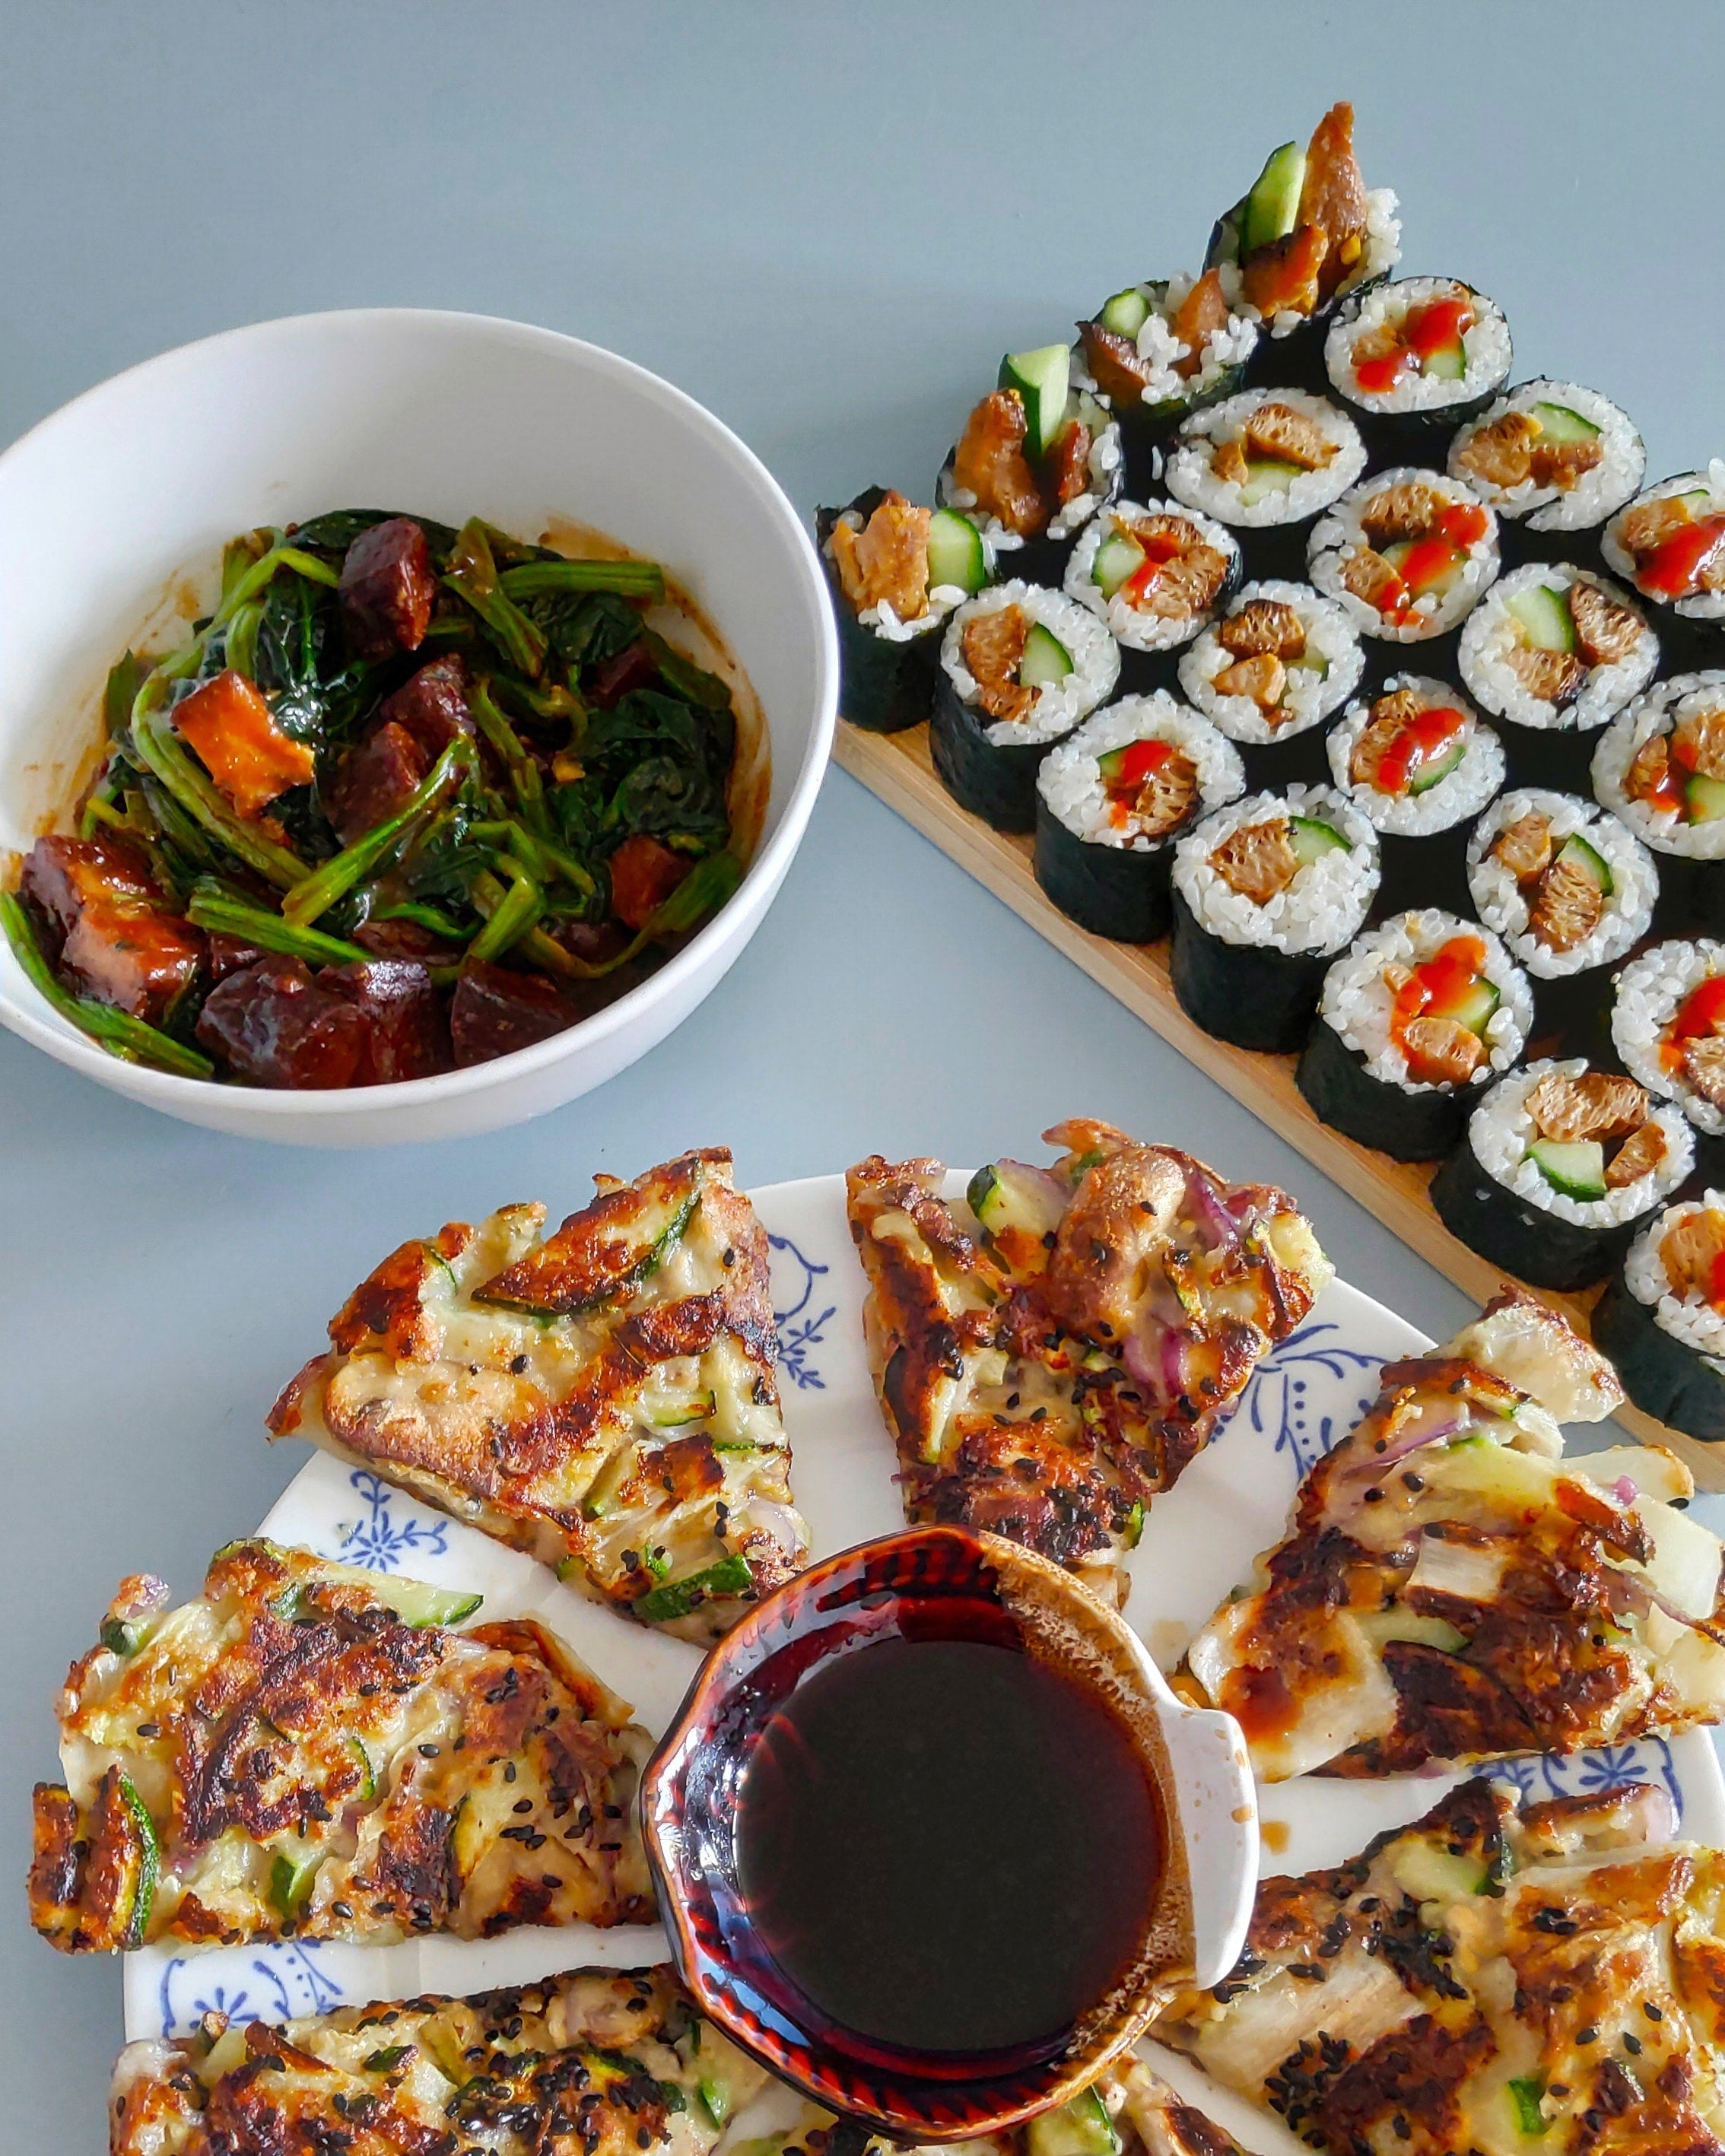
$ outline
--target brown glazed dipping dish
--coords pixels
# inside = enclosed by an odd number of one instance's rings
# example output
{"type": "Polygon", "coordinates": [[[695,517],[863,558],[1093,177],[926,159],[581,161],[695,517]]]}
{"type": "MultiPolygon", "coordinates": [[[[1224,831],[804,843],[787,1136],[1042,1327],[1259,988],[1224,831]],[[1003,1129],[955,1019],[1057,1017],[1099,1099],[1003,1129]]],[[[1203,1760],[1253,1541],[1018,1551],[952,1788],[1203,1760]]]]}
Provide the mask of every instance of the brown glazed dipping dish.
{"type": "MultiPolygon", "coordinates": [[[[1008,1541],[939,1526],[887,1537],[817,1563],[762,1602],[712,1652],[646,1771],[641,1795],[644,1838],[676,1966],[702,2011],[768,2069],[823,2105],[907,2141],[952,2143],[999,2130],[1069,2099],[1137,2038],[1173,1989],[1219,1981],[1241,1948],[1256,1879],[1255,1798],[1238,1730],[1226,1716],[1189,1708],[1171,1693],[1136,1634],[1063,1569],[1008,1541]],[[1119,1933],[1104,1985],[1034,2041],[931,2049],[835,2015],[774,1953],[760,1879],[760,1789],[794,1787],[805,1733],[846,1728],[832,1702],[854,1693],[860,1654],[896,1642],[896,1659],[876,1671],[932,1666],[911,1650],[937,1641],[948,1676],[965,1665],[950,1643],[1012,1650],[1014,1664],[978,1651],[978,1669],[1005,1678],[1020,1710],[1061,1693],[1075,1719],[1050,1717],[1068,1732],[1106,1725],[1116,1775],[1114,1819],[1137,1820],[1125,1836],[1143,1856],[1120,1909],[1099,1903],[1119,1933]],[[1138,1809],[1119,1805],[1121,1768],[1137,1780],[1138,1809]],[[825,1695],[824,1724],[810,1703],[825,1695]]],[[[1061,1747],[1027,1743],[1019,1738],[1026,1773],[1059,1775],[1061,1747]]],[[[792,1928],[776,1938],[824,1952],[831,1939],[792,1928]]],[[[880,1994],[882,1969],[858,1961],[855,1973],[880,1994]]],[[[867,1806],[849,1777],[826,1785],[867,1806]]],[[[905,1809],[904,1779],[880,1796],[905,1809]]],[[[1034,1965],[1038,1939],[1025,1936],[1022,1952],[1034,1965]]],[[[951,1743],[952,1720],[930,1727],[951,1743]]]]}

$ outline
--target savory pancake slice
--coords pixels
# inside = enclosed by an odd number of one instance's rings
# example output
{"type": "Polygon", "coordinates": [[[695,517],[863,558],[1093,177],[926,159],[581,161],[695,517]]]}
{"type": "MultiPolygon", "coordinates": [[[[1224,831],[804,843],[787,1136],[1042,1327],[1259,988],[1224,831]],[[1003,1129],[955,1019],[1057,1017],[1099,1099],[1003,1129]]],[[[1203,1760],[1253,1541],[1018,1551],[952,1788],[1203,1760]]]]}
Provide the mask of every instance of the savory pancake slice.
{"type": "Polygon", "coordinates": [[[1301,1321],[1332,1273],[1310,1227],[1285,1193],[1269,1186],[1230,1186],[1188,1153],[1135,1142],[1106,1124],[1074,1120],[1044,1134],[1066,1152],[1050,1170],[1004,1159],[978,1172],[961,1207],[940,1196],[946,1170],[937,1161],[865,1159],[846,1176],[850,1225],[869,1282],[864,1318],[876,1389],[899,1454],[908,1518],[966,1524],[1008,1536],[1067,1566],[1117,1604],[1126,1597],[1122,1556],[1138,1539],[1146,1502],[1173,1483],[1235,1403],[1265,1352],[1301,1321]]]}
{"type": "Polygon", "coordinates": [[[1334,1870],[1262,1882],[1245,1952],[1221,1984],[1174,2000],[1151,2033],[1193,2056],[1219,2082],[1277,2112],[1296,2137],[1336,2156],[1725,2156],[1725,1856],[1669,1840],[1674,1815],[1664,1791],[1635,1786],[1517,1809],[1512,1789],[1477,1779],[1457,1787],[1414,1825],[1379,1835],[1357,1859],[1334,1870]]]}
{"type": "Polygon", "coordinates": [[[766,2075],[695,2010],[666,1966],[634,1972],[578,1970],[534,1984],[464,1999],[431,1998],[341,2010],[280,2025],[228,2025],[218,2013],[187,2039],[135,2041],[120,2055],[110,2098],[110,2156],[237,2156],[347,2151],[353,2156],[707,2156],[726,2120],[762,2087],[766,2075]]]}
{"type": "Polygon", "coordinates": [[[1315,1771],[1356,1775],[1412,1770],[1432,1758],[1463,1760],[1620,1743],[1718,1720],[1725,1708],[1725,1613],[1720,1542],[1677,1509],[1693,1490],[1688,1471],[1662,1447],[1627,1447],[1563,1460],[1559,1422],[1602,1419],[1622,1397],[1610,1366],[1541,1303],[1512,1291],[1445,1347],[1384,1368],[1381,1394],[1365,1419],[1307,1475],[1296,1496],[1290,1532],[1191,1644],[1185,1665],[1196,1691],[1240,1721],[1256,1774],[1266,1781],[1315,1771]]]}
{"type": "Polygon", "coordinates": [[[128,1948],[164,1938],[225,1943],[291,1936],[384,1943],[439,1930],[479,1938],[521,1925],[644,1922],[653,1913],[650,1885],[634,1816],[638,1774],[653,1742],[619,1700],[540,1624],[518,1620],[450,1630],[479,1600],[253,1539],[229,1545],[212,1560],[202,1597],[172,1609],[164,1583],[141,1576],[124,1582],[101,1626],[101,1643],[74,1665],[57,1702],[64,1786],[37,1785],[28,1901],[35,1928],[64,1951],[128,1948]]]}
{"type": "Polygon", "coordinates": [[[639,1620],[705,1645],[721,1635],[753,1599],[791,1576],[806,1558],[807,1528],[791,1505],[788,1451],[778,1404],[767,1238],[747,1198],[734,1188],[728,1152],[692,1152],[628,1183],[600,1175],[597,1198],[542,1240],[543,1207],[521,1204],[402,1246],[357,1289],[331,1324],[331,1350],[310,1361],[270,1410],[273,1435],[300,1434],[557,1568],[559,1576],[639,1620]]]}

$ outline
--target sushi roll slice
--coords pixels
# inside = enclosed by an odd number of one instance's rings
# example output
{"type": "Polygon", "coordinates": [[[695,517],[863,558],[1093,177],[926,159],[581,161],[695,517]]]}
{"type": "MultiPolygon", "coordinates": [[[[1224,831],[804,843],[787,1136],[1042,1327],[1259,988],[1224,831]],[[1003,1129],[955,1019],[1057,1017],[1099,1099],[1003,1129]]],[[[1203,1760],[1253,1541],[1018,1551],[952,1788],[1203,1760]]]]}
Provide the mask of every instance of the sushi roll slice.
{"type": "Polygon", "coordinates": [[[1457,280],[1424,277],[1380,284],[1344,304],[1331,323],[1325,341],[1325,368],[1331,388],[1359,418],[1363,430],[1376,454],[1432,454],[1461,421],[1480,413],[1507,382],[1512,358],[1511,335],[1502,311],[1491,300],[1457,280]]]}
{"type": "MultiPolygon", "coordinates": [[[[1081,534],[1065,570],[1064,592],[1101,618],[1126,652],[1164,658],[1195,638],[1240,582],[1240,556],[1237,542],[1225,527],[1200,513],[1153,499],[1145,505],[1122,500],[1098,514],[1081,534]]],[[[1174,668],[1169,658],[1164,670],[1127,667],[1124,678],[1130,690],[1171,685],[1174,668]]]]}
{"type": "Polygon", "coordinates": [[[1220,269],[1210,268],[1200,275],[1128,286],[1108,298],[1093,319],[1077,325],[1084,366],[1119,423],[1127,454],[1129,484],[1142,486],[1153,479],[1153,454],[1187,415],[1239,390],[1260,333],[1256,324],[1227,293],[1220,269]]]}
{"type": "Polygon", "coordinates": [[[1322,1121],[1357,1141],[1399,1160],[1438,1160],[1456,1143],[1484,1087],[1519,1061],[1534,1014],[1532,990],[1496,937],[1450,912],[1431,908],[1399,913],[1363,934],[1326,973],[1318,1014],[1296,1072],[1300,1091],[1322,1121]]]}
{"type": "Polygon", "coordinates": [[[1506,758],[1497,737],[1455,689],[1435,677],[1405,673],[1390,676],[1376,696],[1353,704],[1327,735],[1326,744],[1333,782],[1367,816],[1378,833],[1383,861],[1378,907],[1387,916],[1420,903],[1469,911],[1466,846],[1468,827],[1503,786],[1506,758]]]}
{"type": "Polygon", "coordinates": [[[1517,960],[1538,980],[1553,980],[1618,961],[1648,932],[1657,890],[1657,873],[1647,849],[1616,819],[1578,797],[1538,789],[1517,789],[1502,795],[1476,824],[1469,848],[1470,886],[1477,917],[1503,937],[1517,960]]]}
{"type": "Polygon", "coordinates": [[[1016,581],[994,587],[960,607],[951,617],[942,640],[930,736],[931,754],[937,773],[959,804],[1002,831],[1028,831],[1034,826],[1036,771],[1050,745],[1066,735],[1116,687],[1121,660],[1115,640],[1091,613],[1058,592],[1016,581]]]}
{"type": "Polygon", "coordinates": [[[1590,1323],[1594,1342],[1613,1361],[1632,1404],[1669,1426],[1707,1442],[1725,1439],[1725,1194],[1710,1188],[1700,1198],[1669,1206],[1634,1240],[1620,1272],[1596,1305],[1590,1323]]]}
{"type": "Polygon", "coordinates": [[[1019,578],[1058,585],[1074,538],[1087,521],[1122,490],[1123,459],[1119,426],[1067,345],[1055,345],[1004,357],[995,388],[973,408],[937,481],[937,500],[975,521],[987,540],[1019,578]]]}
{"type": "Polygon", "coordinates": [[[1530,559],[1592,560],[1597,554],[1599,535],[1606,521],[1634,496],[1645,479],[1646,456],[1642,439],[1626,413],[1602,394],[1579,385],[1538,377],[1508,392],[1456,434],[1449,453],[1448,469],[1496,511],[1500,519],[1500,540],[1506,559],[1517,564],[1530,559]]]}
{"type": "Polygon", "coordinates": [[[1656,945],[1623,967],[1617,978],[1610,1022],[1613,1044],[1625,1068],[1651,1092],[1674,1101],[1696,1130],[1709,1139],[1725,1137],[1725,944],[1703,939],[1666,941],[1656,945]]]}
{"type": "Polygon", "coordinates": [[[1322,338],[1316,330],[1343,297],[1384,278],[1400,256],[1396,195],[1388,188],[1368,192],[1353,146],[1353,106],[1343,101],[1323,116],[1305,149],[1291,141],[1273,151],[1248,193],[1217,220],[1204,264],[1223,270],[1224,291],[1260,319],[1268,334],[1255,357],[1265,378],[1322,388],[1322,338]]]}
{"type": "Polygon", "coordinates": [[[1367,636],[1394,643],[1454,641],[1453,634],[1495,578],[1499,567],[1496,516],[1463,485],[1435,470],[1398,466],[1358,481],[1317,524],[1308,549],[1311,580],[1318,589],[1337,600],[1367,636]]]}
{"type": "Polygon", "coordinates": [[[1255,575],[1300,578],[1304,571],[1307,538],[1316,516],[1334,504],[1365,470],[1366,448],[1353,422],[1326,399],[1300,390],[1248,390],[1192,415],[1183,424],[1168,453],[1163,481],[1173,497],[1239,531],[1248,567],[1255,575]]]}
{"type": "Polygon", "coordinates": [[[1706,470],[1676,475],[1646,490],[1608,520],[1599,542],[1606,567],[1634,588],[1660,616],[1670,658],[1677,663],[1712,664],[1725,647],[1720,639],[1725,625],[1725,459],[1713,459],[1706,470]]]}
{"type": "Polygon", "coordinates": [[[1512,780],[1521,784],[1562,785],[1577,777],[1580,736],[1591,734],[1607,723],[1647,685],[1658,666],[1659,641],[1643,613],[1621,588],[1593,572],[1560,563],[1535,563],[1504,577],[1487,591],[1461,628],[1457,658],[1461,679],[1479,706],[1501,721],[1512,780]]]}
{"type": "Polygon", "coordinates": [[[816,511],[817,542],[831,593],[840,650],[841,709],[850,722],[872,732],[898,732],[929,718],[933,700],[940,629],[953,610],[991,581],[993,554],[974,524],[955,512],[915,507],[902,494],[875,486],[844,508],[816,511]]]}
{"type": "Polygon", "coordinates": [[[1174,927],[1170,971],[1180,1006],[1208,1034],[1243,1047],[1287,1052],[1301,1045],[1316,1006],[1329,960],[1359,933],[1375,896],[1378,870],[1377,841],[1370,824],[1345,798],[1327,788],[1294,786],[1281,794],[1258,793],[1214,812],[1177,843],[1173,871],[1174,927]]]}
{"type": "Polygon", "coordinates": [[[1655,1103],[1633,1078],[1590,1069],[1584,1059],[1538,1061],[1505,1077],[1473,1108],[1465,1137],[1439,1168],[1430,1188],[1434,1208],[1451,1233],[1477,1254],[1537,1286],[1575,1291],[1604,1277],[1627,1248],[1640,1223],[1671,1198],[1693,1165],[1693,1138],[1681,1113],[1669,1103],[1655,1103]]]}
{"type": "Polygon", "coordinates": [[[1664,891],[1661,925],[1725,933],[1725,670],[1679,675],[1656,683],[1613,721],[1598,742],[1591,766],[1596,798],[1661,857],[1664,891]]]}
{"type": "Polygon", "coordinates": [[[1243,586],[1222,618],[1207,625],[1179,658],[1180,688],[1194,707],[1243,749],[1255,783],[1265,786],[1323,777],[1321,727],[1353,694],[1365,665],[1358,633],[1341,608],[1304,583],[1271,580],[1243,586]]]}
{"type": "Polygon", "coordinates": [[[1214,727],[1163,690],[1122,699],[1098,711],[1045,757],[1037,776],[1035,875],[1044,891],[1070,918],[1092,933],[1131,942],[1151,942],[1168,934],[1171,921],[1170,872],[1174,841],[1198,819],[1240,796],[1245,785],[1239,752],[1214,727]]]}

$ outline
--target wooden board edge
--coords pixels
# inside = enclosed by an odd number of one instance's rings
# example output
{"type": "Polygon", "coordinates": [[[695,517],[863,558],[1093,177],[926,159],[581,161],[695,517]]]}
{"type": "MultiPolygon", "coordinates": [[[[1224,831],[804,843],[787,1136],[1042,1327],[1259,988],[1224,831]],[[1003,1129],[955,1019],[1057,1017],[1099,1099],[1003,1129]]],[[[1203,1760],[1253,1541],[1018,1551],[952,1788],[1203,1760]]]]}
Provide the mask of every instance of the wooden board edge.
{"type": "MultiPolygon", "coordinates": [[[[1000,834],[957,807],[932,771],[923,726],[891,736],[870,732],[840,721],[834,740],[834,759],[1083,971],[1396,1234],[1412,1250],[1476,1301],[1486,1301],[1512,1278],[1450,1236],[1429,1206],[1420,1172],[1387,1160],[1318,1122],[1293,1081],[1294,1056],[1260,1055],[1212,1039],[1186,1016],[1175,998],[1160,953],[1091,936],[1061,914],[1034,880],[1029,840],[1000,834]]],[[[1665,1445],[1683,1460],[1702,1489],[1725,1492],[1725,1448],[1692,1439],[1625,1403],[1615,1419],[1642,1441],[1665,1445]]],[[[1529,1288],[1585,1332],[1597,1290],[1576,1296],[1529,1288]]]]}

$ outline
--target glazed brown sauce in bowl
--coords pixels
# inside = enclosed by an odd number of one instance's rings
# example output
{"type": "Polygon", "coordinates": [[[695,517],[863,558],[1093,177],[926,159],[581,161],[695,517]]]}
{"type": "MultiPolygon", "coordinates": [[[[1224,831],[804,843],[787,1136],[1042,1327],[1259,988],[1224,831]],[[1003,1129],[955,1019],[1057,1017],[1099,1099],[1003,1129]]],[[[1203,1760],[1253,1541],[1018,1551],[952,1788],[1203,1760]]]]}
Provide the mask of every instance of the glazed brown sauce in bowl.
{"type": "Polygon", "coordinates": [[[737,1794],[739,1879],[761,1948],[805,2002],[812,2029],[834,2050],[882,2046],[909,2055],[1045,2056],[1062,2044],[1073,2023],[1108,1995],[1131,1963],[1160,1877],[1163,1840],[1156,1794],[1129,1733],[1108,1707],[1042,1659],[1010,1645],[966,1639],[886,1638],[817,1667],[768,1719],[752,1748],[737,1794]]]}

